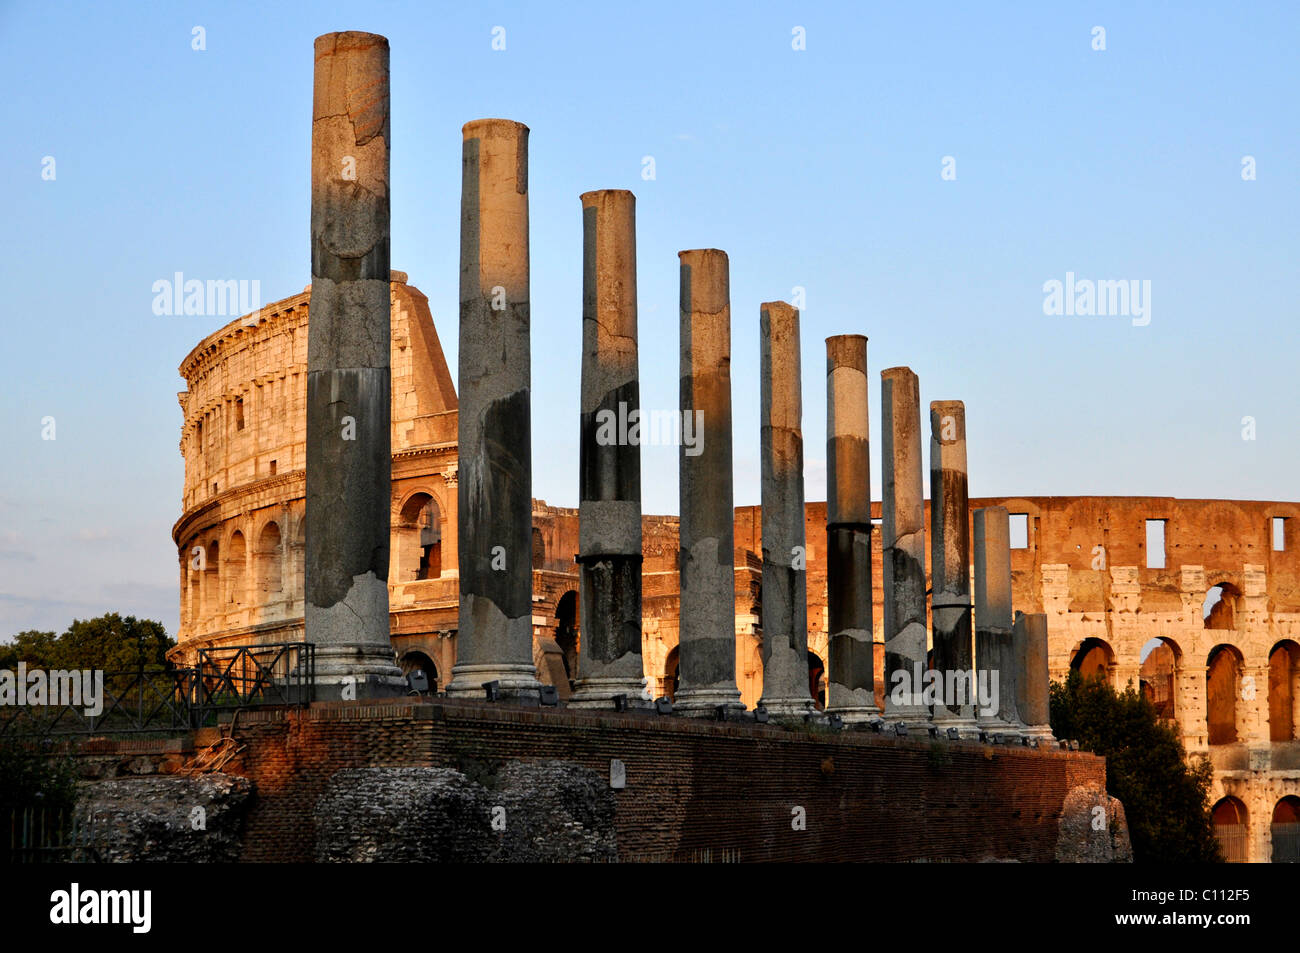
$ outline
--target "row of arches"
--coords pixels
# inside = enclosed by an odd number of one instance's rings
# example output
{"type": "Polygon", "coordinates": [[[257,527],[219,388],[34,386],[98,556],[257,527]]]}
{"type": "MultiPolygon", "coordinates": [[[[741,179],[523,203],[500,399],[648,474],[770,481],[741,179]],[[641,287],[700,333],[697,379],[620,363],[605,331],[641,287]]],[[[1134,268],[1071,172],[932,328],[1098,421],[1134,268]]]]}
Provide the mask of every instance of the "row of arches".
{"type": "MultiPolygon", "coordinates": [[[[1269,740],[1275,742],[1300,741],[1300,645],[1288,638],[1276,643],[1269,651],[1267,685],[1258,685],[1254,676],[1246,671],[1245,658],[1236,646],[1226,643],[1214,646],[1207,654],[1205,672],[1206,724],[1207,743],[1211,745],[1233,744],[1244,739],[1239,723],[1248,705],[1262,692],[1267,691],[1269,740]]],[[[1167,637],[1157,637],[1145,644],[1141,652],[1140,687],[1164,720],[1178,722],[1180,709],[1179,686],[1184,670],[1183,652],[1175,641],[1167,637]]],[[[1116,664],[1114,651],[1104,639],[1089,638],[1076,647],[1070,667],[1084,677],[1103,677],[1113,683],[1116,664]]]]}
{"type": "MultiPolygon", "coordinates": [[[[1227,861],[1241,863],[1249,862],[1249,818],[1245,803],[1233,796],[1226,796],[1215,804],[1211,813],[1215,833],[1227,861]]],[[[1300,797],[1289,795],[1278,800],[1272,812],[1270,831],[1272,863],[1300,863],[1300,797]]]]}
{"type": "MultiPolygon", "coordinates": [[[[275,604],[293,594],[300,595],[305,559],[305,522],[299,518],[296,535],[289,544],[278,520],[270,520],[256,530],[251,541],[242,529],[235,529],[222,541],[215,536],[192,544],[180,554],[184,570],[182,590],[182,618],[193,625],[200,616],[209,617],[238,609],[275,604]]],[[[436,497],[426,492],[415,492],[402,503],[394,516],[389,581],[406,582],[441,578],[443,570],[442,549],[444,518],[436,497]]]]}

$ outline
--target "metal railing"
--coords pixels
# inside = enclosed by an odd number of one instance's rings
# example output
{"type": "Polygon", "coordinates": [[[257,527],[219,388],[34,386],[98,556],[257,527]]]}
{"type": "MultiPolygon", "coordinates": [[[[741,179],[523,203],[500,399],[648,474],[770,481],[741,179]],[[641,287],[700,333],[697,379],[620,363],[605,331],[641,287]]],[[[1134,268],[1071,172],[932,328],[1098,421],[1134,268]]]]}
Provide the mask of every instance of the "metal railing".
{"type": "Polygon", "coordinates": [[[27,730],[39,737],[55,735],[179,732],[215,725],[219,713],[262,705],[304,705],[314,700],[315,674],[315,646],[311,643],[275,643],[199,650],[198,663],[192,668],[104,673],[102,707],[97,714],[87,714],[88,703],[0,707],[0,735],[27,730]]]}
{"type": "Polygon", "coordinates": [[[93,861],[98,859],[90,845],[89,832],[81,826],[73,810],[24,807],[0,812],[0,823],[4,823],[0,836],[0,864],[39,863],[62,863],[79,861],[93,861]]]}

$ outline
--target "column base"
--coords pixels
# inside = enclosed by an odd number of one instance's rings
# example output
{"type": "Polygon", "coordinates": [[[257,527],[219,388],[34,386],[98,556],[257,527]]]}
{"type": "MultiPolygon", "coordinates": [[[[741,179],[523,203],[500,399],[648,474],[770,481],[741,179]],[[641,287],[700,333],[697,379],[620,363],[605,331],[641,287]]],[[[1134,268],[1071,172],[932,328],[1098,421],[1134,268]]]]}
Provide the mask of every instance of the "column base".
{"type": "Polygon", "coordinates": [[[874,705],[863,706],[833,708],[829,707],[825,710],[827,715],[838,714],[844,724],[868,724],[882,720],[882,711],[874,705]]]}
{"type": "Polygon", "coordinates": [[[407,683],[395,661],[391,647],[384,648],[371,643],[317,644],[315,651],[315,699],[320,700],[349,700],[394,697],[402,695],[407,691],[407,683]]]}
{"type": "Polygon", "coordinates": [[[647,709],[653,707],[653,701],[647,692],[647,679],[614,676],[600,677],[578,678],[575,692],[566,704],[567,708],[614,710],[614,697],[618,695],[626,696],[628,708],[647,709]]]}
{"type": "Polygon", "coordinates": [[[904,722],[910,726],[915,725],[927,725],[931,720],[931,714],[928,708],[922,705],[904,705],[895,707],[887,707],[882,716],[882,720],[887,723],[892,724],[899,722],[904,722]]]}
{"type": "Polygon", "coordinates": [[[452,669],[452,680],[446,689],[448,697],[476,697],[483,700],[486,696],[483,684],[494,681],[499,682],[499,699],[504,700],[540,703],[541,683],[537,680],[535,665],[519,663],[456,663],[452,669]]]}
{"type": "Polygon", "coordinates": [[[711,688],[679,689],[673,700],[673,712],[691,717],[711,718],[716,716],[717,706],[722,706],[730,713],[738,713],[746,710],[740,699],[739,689],[711,688]]]}
{"type": "Polygon", "coordinates": [[[761,698],[757,706],[766,710],[771,717],[779,719],[792,718],[802,720],[804,716],[815,713],[820,714],[811,698],[778,698],[761,698]]]}
{"type": "Polygon", "coordinates": [[[1046,741],[1055,744],[1056,740],[1049,724],[1020,728],[1019,730],[1022,735],[1031,739],[1038,739],[1040,744],[1046,741]]]}
{"type": "Polygon", "coordinates": [[[946,736],[947,730],[956,728],[958,736],[961,740],[978,739],[980,730],[976,721],[973,710],[967,706],[958,711],[940,707],[936,707],[932,720],[942,735],[946,736]]]}

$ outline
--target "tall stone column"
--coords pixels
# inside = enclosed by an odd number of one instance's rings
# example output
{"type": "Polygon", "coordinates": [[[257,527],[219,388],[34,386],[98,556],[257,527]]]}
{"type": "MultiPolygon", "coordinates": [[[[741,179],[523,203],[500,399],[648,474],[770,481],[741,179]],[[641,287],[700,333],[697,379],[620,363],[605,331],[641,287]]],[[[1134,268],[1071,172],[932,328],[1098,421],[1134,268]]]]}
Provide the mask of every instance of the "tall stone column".
{"type": "Polygon", "coordinates": [[[924,500],[918,377],[907,367],[895,367],[882,372],[882,429],[884,478],[882,522],[886,696],[885,716],[889,721],[928,721],[930,711],[922,702],[923,680],[927,665],[927,631],[924,500]],[[900,703],[895,700],[901,695],[906,696],[900,703]]]}
{"type": "Polygon", "coordinates": [[[997,702],[978,712],[977,726],[992,732],[1016,731],[1020,726],[1016,706],[1015,662],[1012,641],[1012,587],[1009,536],[1009,513],[1004,506],[975,509],[973,516],[974,540],[974,594],[975,656],[978,684],[990,691],[996,690],[997,702]]]}
{"type": "Polygon", "coordinates": [[[826,338],[827,410],[827,597],[829,634],[827,689],[827,711],[839,714],[846,723],[869,721],[880,717],[882,699],[875,698],[874,671],[869,430],[867,359],[867,337],[850,334],[826,338]]]}
{"type": "Polygon", "coordinates": [[[1050,725],[1050,707],[1047,615],[1042,613],[1027,614],[1017,611],[1014,624],[1013,644],[1018,653],[1019,662],[1016,680],[1019,713],[1026,726],[1022,732],[1029,737],[1047,741],[1054,740],[1050,725]]]}
{"type": "Polygon", "coordinates": [[[762,625],[763,695],[759,704],[774,716],[805,716],[816,708],[810,692],[807,642],[806,549],[805,532],[799,311],[785,302],[770,302],[760,305],[761,379],[761,443],[762,625]]]}
{"type": "Polygon", "coordinates": [[[448,691],[451,695],[482,695],[483,683],[498,681],[501,697],[535,701],[540,691],[532,655],[529,238],[528,219],[527,126],[508,120],[483,118],[463,126],[459,359],[458,544],[460,601],[457,657],[448,691]]]}
{"type": "Polygon", "coordinates": [[[326,693],[359,698],[398,692],[403,685],[390,641],[388,588],[391,476],[390,427],[390,347],[389,46],[384,36],[346,31],[316,38],[312,132],[311,255],[312,276],[308,344],[306,452],[305,640],[316,645],[316,679],[326,693]]]}
{"type": "Polygon", "coordinates": [[[964,403],[960,401],[935,401],[930,404],[931,441],[930,445],[931,575],[934,668],[942,678],[942,692],[933,709],[934,720],[945,728],[956,728],[961,736],[976,737],[975,708],[977,686],[972,645],[970,575],[970,526],[964,403]]]}
{"type": "Polygon", "coordinates": [[[569,707],[610,707],[613,696],[624,695],[633,706],[648,706],[642,659],[642,539],[639,441],[630,430],[640,416],[634,194],[625,190],[602,190],[582,194],[584,241],[583,272],[583,338],[580,454],[579,557],[582,631],[579,646],[577,690],[569,707]]]}
{"type": "Polygon", "coordinates": [[[680,398],[682,438],[679,459],[680,529],[680,575],[679,684],[674,708],[691,715],[712,715],[718,706],[743,711],[735,676],[734,528],[730,356],[729,268],[726,253],[716,249],[680,251],[680,398]]]}

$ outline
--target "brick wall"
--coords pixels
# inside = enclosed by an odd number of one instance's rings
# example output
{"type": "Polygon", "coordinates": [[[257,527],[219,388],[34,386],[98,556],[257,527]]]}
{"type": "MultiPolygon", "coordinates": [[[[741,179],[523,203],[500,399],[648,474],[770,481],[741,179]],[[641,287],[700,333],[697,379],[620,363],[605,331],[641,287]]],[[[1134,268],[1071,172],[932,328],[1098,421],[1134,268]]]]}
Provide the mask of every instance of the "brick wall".
{"type": "MultiPolygon", "coordinates": [[[[247,748],[225,770],[254,780],[258,796],[247,820],[242,858],[249,861],[311,861],[313,853],[312,809],[331,774],[345,767],[419,765],[453,767],[478,780],[511,759],[558,759],[576,762],[606,775],[613,757],[626,763],[627,788],[616,793],[619,853],[622,860],[876,861],[1013,859],[1044,862],[1053,859],[1064,795],[1074,786],[1104,788],[1104,761],[1092,755],[882,737],[871,734],[790,732],[771,726],[729,725],[675,718],[511,708],[472,702],[437,700],[318,704],[311,709],[242,713],[235,734],[247,748]],[[806,813],[806,830],[791,829],[796,806],[806,813]]],[[[209,731],[195,739],[199,747],[216,737],[209,731]]]]}

